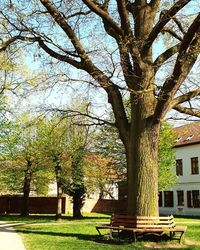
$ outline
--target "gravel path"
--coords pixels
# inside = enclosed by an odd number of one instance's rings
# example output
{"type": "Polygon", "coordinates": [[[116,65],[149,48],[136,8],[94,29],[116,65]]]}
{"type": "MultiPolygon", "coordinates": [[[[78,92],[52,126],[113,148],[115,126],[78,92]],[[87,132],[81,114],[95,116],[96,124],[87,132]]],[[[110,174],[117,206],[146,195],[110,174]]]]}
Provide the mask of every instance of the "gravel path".
{"type": "Polygon", "coordinates": [[[15,224],[9,224],[4,222],[0,222],[0,250],[25,250],[25,248],[22,241],[20,236],[18,235],[14,229],[14,225],[17,225],[15,224]]]}

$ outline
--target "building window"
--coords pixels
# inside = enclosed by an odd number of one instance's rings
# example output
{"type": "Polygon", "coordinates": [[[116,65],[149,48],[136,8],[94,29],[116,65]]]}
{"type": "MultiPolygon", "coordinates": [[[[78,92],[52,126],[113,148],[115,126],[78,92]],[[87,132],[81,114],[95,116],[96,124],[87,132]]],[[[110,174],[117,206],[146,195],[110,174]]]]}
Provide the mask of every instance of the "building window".
{"type": "Polygon", "coordinates": [[[159,193],[159,207],[162,207],[163,206],[162,199],[162,194],[164,193],[160,192],[159,193]]]}
{"type": "Polygon", "coordinates": [[[191,173],[194,174],[199,174],[198,158],[199,157],[194,157],[192,158],[191,159],[191,173]]]}
{"type": "Polygon", "coordinates": [[[167,207],[173,207],[174,206],[173,197],[173,191],[164,191],[164,206],[167,207]]]}
{"type": "Polygon", "coordinates": [[[199,190],[193,190],[191,191],[187,191],[187,201],[188,207],[195,208],[199,208],[200,206],[200,194],[199,190]]]}
{"type": "Polygon", "coordinates": [[[177,196],[178,206],[184,206],[184,191],[177,191],[177,196]]]}
{"type": "Polygon", "coordinates": [[[183,173],[183,163],[182,159],[177,159],[176,162],[176,175],[179,176],[181,175],[182,177],[183,173]]]}

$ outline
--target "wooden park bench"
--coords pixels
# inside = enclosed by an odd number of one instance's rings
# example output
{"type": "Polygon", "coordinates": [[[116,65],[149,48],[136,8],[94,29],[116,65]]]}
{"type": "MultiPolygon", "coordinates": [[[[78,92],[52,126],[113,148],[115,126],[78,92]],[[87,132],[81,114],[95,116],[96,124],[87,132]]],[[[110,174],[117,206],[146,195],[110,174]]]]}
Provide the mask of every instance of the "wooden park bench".
{"type": "Polygon", "coordinates": [[[117,232],[118,238],[120,234],[120,232],[127,231],[134,233],[133,234],[133,239],[135,243],[139,234],[145,234],[149,233],[158,234],[169,233],[170,239],[179,240],[179,243],[181,243],[184,236],[185,230],[186,232],[187,227],[182,226],[180,227],[175,225],[174,218],[173,216],[159,217],[137,216],[116,215],[112,215],[109,224],[105,224],[97,226],[96,227],[96,228],[100,236],[101,234],[100,230],[103,229],[109,229],[110,231],[110,237],[113,238],[113,233],[117,232]],[[178,233],[178,237],[177,235],[175,236],[176,233],[178,233]]]}

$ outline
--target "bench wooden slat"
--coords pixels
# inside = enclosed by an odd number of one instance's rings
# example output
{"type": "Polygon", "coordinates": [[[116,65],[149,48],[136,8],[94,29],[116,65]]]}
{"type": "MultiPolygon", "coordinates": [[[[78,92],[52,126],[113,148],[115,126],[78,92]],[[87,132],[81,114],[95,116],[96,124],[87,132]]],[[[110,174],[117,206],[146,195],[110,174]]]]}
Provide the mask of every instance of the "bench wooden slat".
{"type": "Polygon", "coordinates": [[[163,220],[167,220],[174,219],[174,217],[172,215],[168,216],[159,216],[161,217],[157,216],[149,216],[151,217],[147,216],[134,216],[122,215],[118,215],[114,214],[111,216],[111,220],[113,218],[120,219],[118,218],[133,219],[137,219],[141,220],[146,219],[144,220],[148,219],[149,220],[154,219],[163,220]]]}
{"type": "Polygon", "coordinates": [[[136,228],[129,228],[119,227],[109,226],[111,227],[105,226],[99,226],[96,228],[101,229],[107,229],[127,231],[138,232],[185,232],[187,228],[187,227],[172,229],[166,228],[162,229],[164,228],[151,229],[145,228],[147,229],[143,228],[144,229],[136,228]]]}
{"type": "Polygon", "coordinates": [[[187,227],[178,227],[175,225],[174,218],[173,216],[164,217],[160,217],[136,216],[114,215],[112,215],[111,218],[110,223],[99,226],[96,227],[97,231],[101,234],[99,230],[100,229],[110,229],[110,233],[112,237],[112,230],[123,231],[132,231],[134,234],[134,238],[136,241],[136,233],[141,233],[166,232],[170,232],[170,239],[172,236],[171,232],[176,233],[180,233],[180,237],[179,240],[180,244],[187,227]]]}
{"type": "Polygon", "coordinates": [[[120,219],[118,220],[112,221],[111,225],[112,224],[118,224],[116,223],[120,224],[125,222],[125,223],[129,224],[144,225],[155,225],[159,224],[160,225],[170,225],[174,224],[174,221],[157,221],[159,220],[151,221],[146,221],[130,220],[126,220],[120,219]]]}

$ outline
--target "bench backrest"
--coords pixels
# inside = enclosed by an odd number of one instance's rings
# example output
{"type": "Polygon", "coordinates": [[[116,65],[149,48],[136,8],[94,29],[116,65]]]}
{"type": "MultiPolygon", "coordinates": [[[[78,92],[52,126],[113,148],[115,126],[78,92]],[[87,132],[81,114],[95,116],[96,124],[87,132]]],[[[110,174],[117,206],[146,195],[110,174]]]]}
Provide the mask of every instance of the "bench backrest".
{"type": "Polygon", "coordinates": [[[112,215],[111,218],[111,223],[109,223],[113,226],[118,226],[130,228],[137,228],[146,229],[150,228],[154,229],[167,228],[171,228],[175,227],[174,217],[173,216],[159,217],[138,216],[117,215],[116,215],[112,215]]]}

